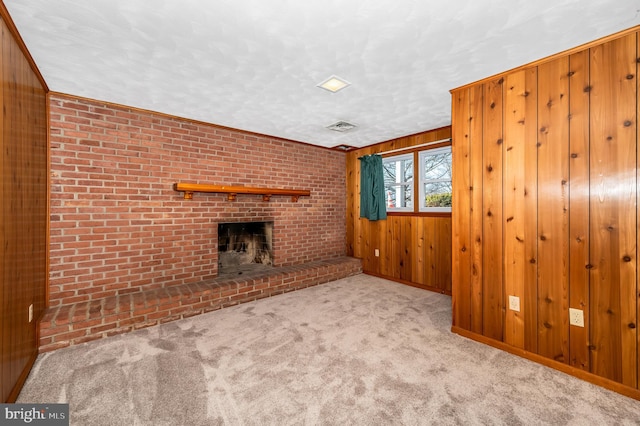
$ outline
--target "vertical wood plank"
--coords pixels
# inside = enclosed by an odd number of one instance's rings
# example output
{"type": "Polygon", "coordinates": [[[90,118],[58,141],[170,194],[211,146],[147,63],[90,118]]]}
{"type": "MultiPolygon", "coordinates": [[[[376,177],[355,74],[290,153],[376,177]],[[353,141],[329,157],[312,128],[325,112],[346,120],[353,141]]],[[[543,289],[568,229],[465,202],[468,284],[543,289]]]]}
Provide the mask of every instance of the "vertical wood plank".
{"type": "Polygon", "coordinates": [[[354,175],[354,186],[356,190],[354,194],[354,206],[353,215],[354,219],[353,224],[354,224],[353,245],[353,254],[355,257],[362,258],[363,254],[362,243],[362,238],[363,226],[366,225],[367,219],[360,219],[360,191],[361,167],[360,162],[354,154],[354,160],[353,168],[355,172],[354,175]]]}
{"type": "Polygon", "coordinates": [[[451,265],[451,218],[447,217],[443,217],[441,218],[432,218],[435,226],[436,234],[437,250],[435,254],[437,266],[434,271],[436,287],[450,295],[452,290],[451,269],[448,267],[444,267],[444,265],[451,265]]]}
{"type": "Polygon", "coordinates": [[[553,61],[542,64],[538,67],[539,84],[538,89],[538,118],[539,122],[538,145],[538,235],[538,326],[539,332],[538,353],[543,356],[567,363],[569,362],[568,286],[569,244],[568,240],[569,224],[569,196],[568,189],[569,147],[568,118],[569,114],[568,57],[564,56],[553,61]]]}
{"type": "MultiPolygon", "coordinates": [[[[525,71],[520,71],[509,74],[505,77],[504,100],[504,192],[503,196],[505,221],[504,237],[505,271],[504,281],[505,297],[514,296],[520,298],[520,308],[524,309],[525,283],[526,255],[524,242],[526,237],[525,232],[526,213],[525,208],[525,174],[526,156],[525,142],[526,138],[525,123],[525,71]]],[[[524,348],[525,327],[524,318],[524,312],[506,309],[505,320],[504,342],[519,348],[524,348]]]]}
{"type": "MultiPolygon", "coordinates": [[[[37,75],[31,71],[29,64],[25,59],[26,67],[30,82],[29,86],[30,96],[28,122],[32,124],[31,134],[26,145],[32,146],[30,166],[35,176],[32,181],[30,198],[33,204],[33,209],[30,221],[32,225],[33,235],[31,239],[32,247],[30,257],[32,275],[28,302],[34,305],[34,318],[38,319],[45,309],[47,304],[49,263],[48,249],[49,223],[49,162],[48,127],[48,110],[46,94],[37,75]]],[[[28,363],[30,355],[36,353],[39,345],[38,336],[38,323],[35,319],[29,329],[29,341],[26,358],[28,363]]]]}
{"type": "MultiPolygon", "coordinates": [[[[636,265],[636,327],[640,320],[640,274],[638,272],[640,257],[638,250],[640,242],[640,174],[636,173],[636,260],[635,258],[636,265]]],[[[640,118],[640,100],[637,99],[640,94],[640,32],[636,32],[636,78],[636,142],[636,171],[640,164],[640,127],[637,123],[640,118]]],[[[636,365],[638,369],[637,373],[640,375],[640,331],[636,328],[636,365]]],[[[640,376],[635,386],[640,389],[640,376]]]]}
{"type": "Polygon", "coordinates": [[[569,242],[569,308],[584,310],[584,327],[569,326],[569,347],[570,365],[588,371],[590,370],[589,338],[590,321],[589,308],[589,271],[586,267],[589,262],[589,93],[587,89],[589,85],[589,50],[570,55],[569,90],[570,111],[569,134],[570,153],[569,160],[569,175],[570,189],[569,212],[570,235],[569,242]]]}
{"type": "Polygon", "coordinates": [[[400,250],[400,279],[406,281],[411,281],[412,275],[412,256],[415,251],[414,244],[414,233],[412,225],[412,217],[402,216],[400,218],[400,229],[401,235],[399,236],[400,250]]]}
{"type": "MultiPolygon", "coordinates": [[[[22,254],[17,266],[22,283],[17,289],[17,303],[15,307],[16,322],[21,330],[16,342],[15,371],[15,382],[19,380],[20,373],[28,361],[29,346],[34,347],[36,342],[32,341],[32,332],[30,324],[26,324],[24,320],[24,314],[27,310],[30,303],[29,296],[33,278],[33,266],[31,257],[33,242],[33,226],[31,222],[33,210],[33,201],[30,186],[33,185],[34,174],[28,173],[19,185],[20,195],[16,197],[16,203],[23,214],[19,221],[21,231],[17,243],[22,254]]],[[[18,148],[17,152],[18,168],[25,171],[30,169],[30,152],[33,148],[29,139],[31,131],[27,130],[29,126],[29,108],[28,78],[27,74],[28,64],[15,43],[12,47],[12,55],[16,64],[15,87],[15,94],[22,101],[17,104],[15,111],[17,118],[14,129],[18,148]]]]}
{"type": "MultiPolygon", "coordinates": [[[[13,312],[15,328],[13,329],[14,337],[12,344],[14,345],[14,353],[12,357],[12,365],[13,381],[17,382],[22,371],[27,362],[25,358],[24,347],[29,334],[29,326],[24,321],[24,314],[28,307],[25,297],[26,289],[31,285],[30,266],[28,261],[30,238],[29,230],[31,209],[30,200],[26,199],[22,194],[28,195],[27,188],[32,182],[33,175],[27,172],[18,179],[17,174],[13,176],[12,185],[16,192],[12,196],[11,202],[14,212],[21,212],[15,223],[20,233],[14,231],[15,246],[17,250],[13,253],[14,257],[13,268],[14,283],[20,283],[13,288],[14,298],[13,312]]],[[[11,42],[11,60],[14,65],[14,73],[11,77],[11,91],[13,96],[21,101],[12,103],[12,120],[10,133],[14,141],[14,161],[13,166],[18,170],[29,170],[29,157],[30,141],[25,140],[25,133],[32,133],[27,131],[28,125],[26,108],[27,100],[25,90],[24,69],[25,61],[17,44],[11,42]]]]}
{"type": "MultiPolygon", "coordinates": [[[[425,261],[425,267],[424,272],[425,284],[432,287],[436,287],[437,281],[437,276],[436,272],[442,269],[450,270],[450,268],[443,268],[436,258],[436,250],[440,250],[440,247],[436,239],[436,232],[440,225],[438,219],[433,217],[422,217],[423,227],[423,232],[425,236],[425,243],[423,249],[423,254],[425,261]]],[[[450,234],[448,244],[452,244],[450,234]]]]}
{"type": "Polygon", "coordinates": [[[538,277],[538,242],[537,238],[538,228],[537,214],[538,206],[538,190],[537,173],[538,163],[537,158],[538,152],[538,119],[537,115],[538,101],[538,70],[536,67],[525,70],[525,119],[524,128],[525,138],[524,142],[525,158],[524,170],[525,174],[524,209],[526,216],[524,226],[525,238],[524,245],[525,255],[524,266],[525,270],[524,283],[524,298],[521,302],[525,330],[524,343],[526,350],[537,353],[538,349],[538,289],[537,285],[538,277]]]}
{"type": "Polygon", "coordinates": [[[393,250],[393,234],[392,217],[388,216],[381,227],[380,231],[385,236],[381,244],[381,257],[382,261],[380,271],[382,275],[389,277],[393,277],[393,263],[394,259],[393,250]]]}
{"type": "Polygon", "coordinates": [[[453,171],[452,182],[453,187],[452,202],[452,287],[453,325],[468,330],[470,329],[470,270],[471,265],[470,252],[470,195],[469,191],[470,183],[469,173],[470,169],[469,122],[470,113],[469,108],[469,89],[464,89],[453,92],[452,133],[453,137],[452,144],[453,171]]]}
{"type": "MultiPolygon", "coordinates": [[[[5,336],[10,335],[9,326],[5,313],[6,306],[5,301],[5,293],[9,290],[6,272],[5,260],[7,257],[6,248],[7,234],[5,231],[5,225],[10,219],[9,212],[5,212],[5,200],[8,195],[4,192],[5,172],[7,169],[5,162],[5,152],[8,147],[8,142],[4,136],[4,114],[0,116],[0,162],[1,168],[0,173],[3,182],[0,186],[0,197],[3,201],[0,211],[0,249],[2,270],[0,272],[0,309],[3,311],[0,317],[0,395],[1,401],[6,401],[10,391],[10,380],[6,375],[10,372],[5,368],[6,354],[9,349],[5,344],[5,336]]],[[[5,63],[5,23],[0,18],[0,56],[5,63]]],[[[4,66],[0,66],[0,106],[4,111],[5,105],[4,87],[5,83],[4,66]]]]}
{"type": "Polygon", "coordinates": [[[483,325],[483,254],[482,250],[483,240],[483,173],[484,169],[483,150],[483,85],[477,85],[470,88],[470,124],[469,136],[470,150],[471,208],[471,242],[470,247],[471,266],[470,299],[471,309],[471,331],[482,335],[483,325]]]}
{"type": "Polygon", "coordinates": [[[504,295],[503,236],[503,94],[504,79],[499,79],[484,84],[483,141],[483,240],[482,244],[483,262],[482,268],[483,272],[483,335],[501,341],[503,340],[504,295]]]}
{"type": "Polygon", "coordinates": [[[380,268],[381,260],[380,253],[381,241],[384,237],[384,233],[381,233],[382,227],[386,221],[384,220],[377,221],[371,222],[369,232],[369,237],[371,241],[370,256],[371,254],[371,263],[370,268],[373,273],[380,274],[380,268]],[[375,251],[377,248],[379,252],[379,256],[375,256],[375,251]]]}
{"type": "Polygon", "coordinates": [[[424,220],[420,217],[412,217],[411,219],[413,228],[415,235],[414,255],[412,265],[412,276],[411,280],[412,282],[425,285],[424,274],[425,267],[424,258],[424,247],[425,243],[424,228],[424,220]]]}
{"type": "Polygon", "coordinates": [[[371,228],[375,226],[375,221],[371,221],[364,219],[361,224],[360,229],[360,247],[359,253],[362,260],[363,270],[372,271],[372,246],[370,238],[372,233],[371,228]]]}
{"type": "Polygon", "coordinates": [[[357,198],[356,194],[359,194],[359,177],[356,170],[356,163],[359,161],[353,152],[346,154],[346,166],[347,204],[346,208],[347,212],[346,231],[346,256],[355,256],[354,240],[356,231],[357,216],[359,216],[359,195],[357,198]],[[358,181],[356,183],[356,177],[358,177],[358,181]]]}
{"type": "Polygon", "coordinates": [[[14,378],[16,366],[14,362],[15,354],[15,336],[18,332],[19,328],[15,321],[15,309],[12,305],[16,305],[16,291],[19,283],[15,268],[17,259],[15,255],[18,251],[15,232],[18,225],[16,213],[15,199],[11,191],[13,180],[11,171],[17,166],[16,153],[16,143],[12,135],[12,126],[15,120],[13,114],[16,97],[11,79],[12,71],[12,62],[11,41],[3,22],[2,30],[3,78],[2,82],[3,96],[3,139],[6,145],[3,154],[3,185],[6,181],[6,192],[2,202],[5,217],[11,222],[4,222],[5,228],[3,244],[5,248],[5,256],[3,260],[3,289],[4,297],[2,311],[5,320],[3,325],[2,344],[3,397],[7,396],[11,390],[12,384],[16,382],[14,378]]]}
{"type": "Polygon", "coordinates": [[[388,219],[391,232],[391,276],[396,279],[400,279],[401,275],[402,249],[403,251],[402,240],[402,226],[401,217],[397,216],[393,216],[388,219]]]}
{"type": "Polygon", "coordinates": [[[592,372],[632,387],[637,387],[637,354],[636,233],[636,135],[636,35],[632,34],[591,48],[590,65],[591,91],[590,144],[590,177],[591,197],[590,208],[591,274],[590,278],[591,314],[592,372]]]}

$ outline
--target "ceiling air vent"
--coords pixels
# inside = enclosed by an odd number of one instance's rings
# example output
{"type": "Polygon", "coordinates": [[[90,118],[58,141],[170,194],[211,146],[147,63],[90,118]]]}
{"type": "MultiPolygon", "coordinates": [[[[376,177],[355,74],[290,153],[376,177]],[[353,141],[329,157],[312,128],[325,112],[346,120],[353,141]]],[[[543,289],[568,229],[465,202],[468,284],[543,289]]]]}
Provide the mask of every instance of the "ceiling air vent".
{"type": "Polygon", "coordinates": [[[330,149],[346,152],[357,149],[354,147],[349,145],[341,144],[343,145],[338,145],[330,149]]]}
{"type": "Polygon", "coordinates": [[[346,132],[353,129],[357,127],[355,124],[350,123],[343,121],[339,121],[326,127],[327,129],[339,132],[346,132]]]}

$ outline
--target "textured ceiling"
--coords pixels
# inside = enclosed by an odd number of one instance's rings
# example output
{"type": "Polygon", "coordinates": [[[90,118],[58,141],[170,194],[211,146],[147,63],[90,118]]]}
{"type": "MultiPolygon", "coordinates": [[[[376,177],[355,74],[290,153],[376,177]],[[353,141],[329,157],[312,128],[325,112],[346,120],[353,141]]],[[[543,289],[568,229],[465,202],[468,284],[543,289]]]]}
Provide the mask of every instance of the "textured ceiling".
{"type": "Polygon", "coordinates": [[[192,119],[328,147],[344,144],[363,146],[450,124],[450,89],[640,24],[640,0],[244,0],[3,0],[50,89],[54,91],[158,111],[192,119]],[[334,73],[353,84],[335,95],[315,86],[334,73]],[[341,134],[324,128],[340,119],[357,124],[358,128],[341,134]]]}

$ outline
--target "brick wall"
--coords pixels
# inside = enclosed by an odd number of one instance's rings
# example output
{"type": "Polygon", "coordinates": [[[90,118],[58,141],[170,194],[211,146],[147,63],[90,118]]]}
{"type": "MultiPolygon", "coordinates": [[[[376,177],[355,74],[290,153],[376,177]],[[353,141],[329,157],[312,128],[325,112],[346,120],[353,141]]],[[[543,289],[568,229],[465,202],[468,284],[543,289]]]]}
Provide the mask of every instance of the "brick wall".
{"type": "Polygon", "coordinates": [[[245,133],[138,110],[53,94],[50,98],[51,199],[50,306],[63,305],[168,286],[185,284],[215,277],[217,273],[217,223],[222,222],[264,220],[274,221],[274,261],[276,266],[286,266],[345,255],[346,212],[345,157],[343,153],[297,143],[245,133]],[[282,188],[311,189],[311,195],[293,203],[289,197],[275,196],[267,203],[258,195],[239,195],[236,202],[228,202],[225,194],[194,194],[194,200],[186,200],[171,188],[174,182],[183,182],[282,188]]]}

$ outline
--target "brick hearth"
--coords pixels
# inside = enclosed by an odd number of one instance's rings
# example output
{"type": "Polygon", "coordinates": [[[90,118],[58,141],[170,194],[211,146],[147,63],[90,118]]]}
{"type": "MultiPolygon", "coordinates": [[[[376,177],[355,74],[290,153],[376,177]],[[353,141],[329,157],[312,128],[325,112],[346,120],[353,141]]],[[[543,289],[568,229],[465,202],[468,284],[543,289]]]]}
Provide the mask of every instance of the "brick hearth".
{"type": "Polygon", "coordinates": [[[349,257],[341,257],[328,260],[276,268],[254,275],[246,275],[230,278],[222,278],[122,295],[49,308],[40,324],[40,353],[64,347],[115,335],[212,311],[219,309],[324,283],[356,274],[361,272],[361,260],[349,257]]]}

